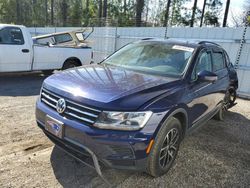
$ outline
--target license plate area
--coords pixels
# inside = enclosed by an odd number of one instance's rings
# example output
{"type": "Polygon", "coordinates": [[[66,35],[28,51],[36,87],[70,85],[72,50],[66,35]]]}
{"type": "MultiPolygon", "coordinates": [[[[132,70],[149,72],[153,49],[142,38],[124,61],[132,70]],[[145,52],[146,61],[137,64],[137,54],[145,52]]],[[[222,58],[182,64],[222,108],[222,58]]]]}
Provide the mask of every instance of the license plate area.
{"type": "Polygon", "coordinates": [[[63,138],[63,123],[56,119],[51,117],[48,115],[46,115],[45,126],[45,130],[46,130],[57,137],[62,138],[63,138]]]}

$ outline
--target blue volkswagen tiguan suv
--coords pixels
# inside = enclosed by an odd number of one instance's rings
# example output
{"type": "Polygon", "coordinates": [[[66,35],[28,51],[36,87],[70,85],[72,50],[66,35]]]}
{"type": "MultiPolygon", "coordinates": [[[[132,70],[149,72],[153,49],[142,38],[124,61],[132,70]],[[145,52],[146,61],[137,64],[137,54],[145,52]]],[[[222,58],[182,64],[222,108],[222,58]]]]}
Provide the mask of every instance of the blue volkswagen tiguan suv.
{"type": "Polygon", "coordinates": [[[224,49],[215,43],[203,41],[199,42],[149,39],[130,43],[113,54],[100,63],[87,65],[57,73],[49,77],[44,81],[39,98],[36,105],[36,119],[38,125],[55,144],[73,156],[83,161],[86,155],[93,159],[96,170],[100,174],[100,163],[112,168],[137,170],[144,171],[155,177],[162,175],[168,171],[176,158],[180,143],[185,135],[193,129],[214,117],[219,120],[223,119],[224,111],[234,105],[238,83],[237,74],[224,49]]]}

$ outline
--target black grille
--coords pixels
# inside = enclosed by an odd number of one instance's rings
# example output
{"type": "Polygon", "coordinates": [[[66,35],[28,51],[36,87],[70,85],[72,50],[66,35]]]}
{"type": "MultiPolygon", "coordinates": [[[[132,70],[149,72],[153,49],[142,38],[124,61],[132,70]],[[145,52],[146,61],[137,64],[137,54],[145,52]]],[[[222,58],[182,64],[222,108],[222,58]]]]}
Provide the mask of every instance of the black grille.
{"type": "Polygon", "coordinates": [[[114,152],[113,156],[116,155],[125,157],[130,158],[134,158],[134,155],[132,150],[127,146],[123,146],[119,145],[119,146],[114,145],[110,145],[110,147],[113,151],[114,152]]]}
{"type": "MultiPolygon", "coordinates": [[[[82,122],[88,125],[92,125],[96,120],[98,116],[101,111],[97,110],[93,108],[81,105],[74,102],[70,100],[66,99],[64,99],[66,103],[66,107],[65,111],[60,115],[62,115],[67,118],[70,119],[82,122]]],[[[61,98],[64,98],[55,94],[48,90],[43,88],[41,92],[41,102],[42,102],[51,108],[55,110],[56,110],[57,101],[61,98]]]]}

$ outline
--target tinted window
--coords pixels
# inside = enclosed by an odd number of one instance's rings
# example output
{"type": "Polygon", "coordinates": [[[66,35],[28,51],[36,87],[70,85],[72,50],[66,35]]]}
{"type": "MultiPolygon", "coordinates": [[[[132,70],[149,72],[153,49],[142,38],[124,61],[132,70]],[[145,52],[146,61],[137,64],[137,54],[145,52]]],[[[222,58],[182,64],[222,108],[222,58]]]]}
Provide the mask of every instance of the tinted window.
{"type": "Polygon", "coordinates": [[[220,70],[224,68],[224,61],[223,54],[220,52],[213,52],[213,70],[214,72],[220,70]]]}
{"type": "Polygon", "coordinates": [[[72,40],[72,36],[71,38],[70,34],[63,34],[59,35],[56,35],[54,36],[56,43],[62,43],[67,42],[72,40]]]}
{"type": "Polygon", "coordinates": [[[24,44],[24,40],[22,32],[20,28],[12,27],[7,27],[0,30],[0,44],[7,44],[20,45],[24,44]]]}
{"type": "Polygon", "coordinates": [[[197,78],[197,74],[202,71],[204,70],[211,71],[212,71],[212,67],[211,54],[210,52],[201,52],[201,53],[198,60],[197,64],[195,66],[194,70],[192,74],[192,78],[193,80],[197,78]]]}
{"type": "Polygon", "coordinates": [[[155,42],[142,42],[140,43],[133,43],[128,45],[115,53],[103,62],[106,64],[109,64],[133,70],[147,73],[152,74],[164,76],[181,76],[183,73],[189,59],[192,54],[193,48],[182,46],[163,43],[155,42]]]}
{"type": "Polygon", "coordinates": [[[46,45],[49,43],[52,44],[56,43],[55,42],[53,37],[44,37],[46,38],[41,38],[36,40],[36,42],[37,44],[46,45]]]}
{"type": "Polygon", "coordinates": [[[225,58],[226,62],[226,64],[229,68],[230,66],[230,62],[231,64],[230,59],[227,53],[225,51],[224,53],[225,58]]]}

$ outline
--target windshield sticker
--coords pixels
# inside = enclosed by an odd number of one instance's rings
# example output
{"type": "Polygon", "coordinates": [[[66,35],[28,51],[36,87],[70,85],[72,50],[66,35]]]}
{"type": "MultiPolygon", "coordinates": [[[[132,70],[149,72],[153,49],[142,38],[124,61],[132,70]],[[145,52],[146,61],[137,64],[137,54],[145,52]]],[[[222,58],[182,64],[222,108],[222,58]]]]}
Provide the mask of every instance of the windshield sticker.
{"type": "Polygon", "coordinates": [[[185,51],[192,52],[194,51],[194,48],[183,46],[175,45],[171,48],[173,49],[185,51]]]}

